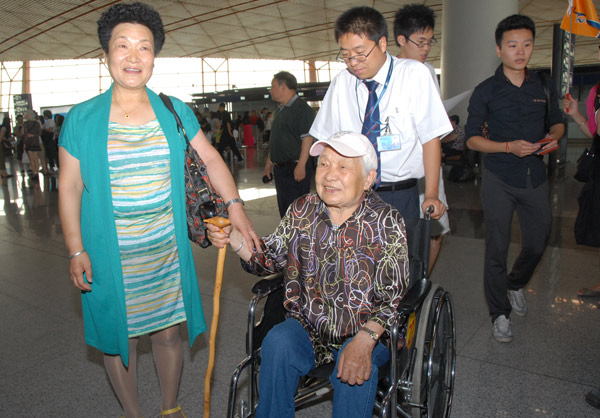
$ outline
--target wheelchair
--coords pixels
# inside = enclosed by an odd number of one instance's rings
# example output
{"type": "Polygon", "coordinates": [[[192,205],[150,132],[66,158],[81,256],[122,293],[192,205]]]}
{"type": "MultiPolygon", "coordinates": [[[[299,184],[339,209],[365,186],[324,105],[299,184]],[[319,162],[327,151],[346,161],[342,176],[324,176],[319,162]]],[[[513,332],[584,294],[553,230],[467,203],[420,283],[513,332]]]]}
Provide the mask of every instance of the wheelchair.
{"type": "MultiPolygon", "coordinates": [[[[410,274],[408,291],[400,302],[393,319],[390,335],[390,348],[390,361],[380,369],[374,413],[381,418],[444,418],[450,416],[454,383],[456,351],[454,309],[451,295],[439,285],[431,283],[427,275],[429,257],[430,225],[429,212],[424,219],[406,221],[410,274]]],[[[252,289],[254,295],[250,303],[246,341],[246,357],[236,368],[231,378],[228,405],[228,418],[248,418],[254,416],[258,400],[258,376],[260,365],[260,347],[263,339],[272,327],[286,318],[283,303],[284,293],[283,274],[277,273],[257,282],[252,289]],[[248,371],[246,399],[238,401],[238,383],[243,370],[248,371]],[[263,300],[262,316],[256,318],[263,300]]],[[[329,378],[336,364],[329,363],[312,370],[301,379],[295,397],[296,409],[314,401],[332,391],[329,378]]]]}

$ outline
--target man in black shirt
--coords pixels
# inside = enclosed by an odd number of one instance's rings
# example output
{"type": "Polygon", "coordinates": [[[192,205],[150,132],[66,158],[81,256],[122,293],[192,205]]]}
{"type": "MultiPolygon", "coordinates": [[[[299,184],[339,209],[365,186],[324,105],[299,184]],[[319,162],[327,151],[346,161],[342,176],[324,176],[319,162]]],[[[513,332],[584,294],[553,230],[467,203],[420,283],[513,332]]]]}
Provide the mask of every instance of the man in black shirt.
{"type": "Polygon", "coordinates": [[[511,322],[509,318],[511,311],[522,316],[526,314],[527,308],[523,291],[541,258],[549,236],[552,219],[546,173],[543,157],[537,154],[554,148],[565,131],[558,105],[556,92],[551,83],[535,71],[526,69],[534,48],[535,26],[531,18],[521,15],[512,15],[501,21],[496,28],[496,51],[502,62],[494,75],[477,86],[472,95],[468,109],[469,115],[466,127],[467,147],[485,153],[481,198],[484,215],[486,249],[484,271],[484,288],[493,325],[493,335],[499,342],[510,342],[512,338],[511,322]],[[507,254],[510,238],[512,218],[516,210],[518,216],[522,240],[522,249],[510,272],[507,271],[507,254]],[[536,142],[548,137],[548,143],[541,145],[536,142]],[[487,136],[483,131],[487,121],[487,136]]]}
{"type": "Polygon", "coordinates": [[[271,85],[271,97],[279,106],[272,123],[271,138],[269,145],[269,151],[263,175],[269,177],[272,173],[274,174],[278,205],[280,216],[284,217],[290,205],[298,198],[310,192],[311,180],[314,173],[313,165],[308,152],[314,140],[308,134],[315,117],[315,112],[306,102],[297,95],[297,78],[292,74],[284,70],[274,75],[271,85]]]}

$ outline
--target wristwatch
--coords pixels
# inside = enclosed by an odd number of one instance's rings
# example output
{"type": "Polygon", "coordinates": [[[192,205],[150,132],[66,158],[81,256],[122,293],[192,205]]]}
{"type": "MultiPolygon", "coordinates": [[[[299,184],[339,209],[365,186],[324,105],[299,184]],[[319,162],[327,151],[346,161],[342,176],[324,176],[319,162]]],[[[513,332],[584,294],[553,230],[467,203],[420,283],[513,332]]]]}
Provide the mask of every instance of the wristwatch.
{"type": "Polygon", "coordinates": [[[376,342],[377,342],[379,338],[379,334],[376,332],[366,327],[363,327],[359,330],[365,332],[370,336],[370,338],[376,342]]]}

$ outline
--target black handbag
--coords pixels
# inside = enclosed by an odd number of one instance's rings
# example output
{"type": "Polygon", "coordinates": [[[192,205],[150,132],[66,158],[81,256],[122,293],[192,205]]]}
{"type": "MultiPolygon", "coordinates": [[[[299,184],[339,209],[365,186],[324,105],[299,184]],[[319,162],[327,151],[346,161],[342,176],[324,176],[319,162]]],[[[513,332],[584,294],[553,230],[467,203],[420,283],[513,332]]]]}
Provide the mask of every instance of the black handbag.
{"type": "Polygon", "coordinates": [[[598,210],[600,207],[600,186],[594,185],[594,181],[590,181],[585,184],[581,193],[578,199],[579,204],[579,208],[574,227],[575,240],[578,245],[584,245],[594,247],[600,247],[600,219],[598,210]]]}
{"type": "Polygon", "coordinates": [[[211,244],[206,235],[207,228],[203,220],[217,216],[227,217],[227,212],[224,201],[216,192],[209,179],[206,166],[196,151],[191,145],[180,118],[174,108],[171,99],[166,95],[160,92],[159,96],[167,108],[174,116],[177,123],[179,133],[182,134],[186,141],[185,160],[185,180],[186,210],[189,239],[203,248],[210,246],[211,244]]]}
{"type": "Polygon", "coordinates": [[[598,147],[598,143],[599,139],[598,135],[595,135],[590,149],[589,150],[586,148],[578,159],[577,164],[576,172],[574,178],[579,181],[585,183],[589,181],[591,177],[598,147]]]}

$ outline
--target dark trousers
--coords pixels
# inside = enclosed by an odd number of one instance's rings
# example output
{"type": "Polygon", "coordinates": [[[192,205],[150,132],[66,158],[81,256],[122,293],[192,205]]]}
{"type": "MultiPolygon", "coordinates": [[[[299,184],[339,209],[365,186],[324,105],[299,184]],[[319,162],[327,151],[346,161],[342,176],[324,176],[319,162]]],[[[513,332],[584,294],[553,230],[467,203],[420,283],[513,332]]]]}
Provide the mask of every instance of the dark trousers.
{"type": "Polygon", "coordinates": [[[48,167],[51,169],[55,166],[58,167],[59,165],[58,154],[58,150],[56,141],[52,137],[46,138],[42,137],[42,141],[44,148],[45,153],[48,167]]]}
{"type": "Polygon", "coordinates": [[[420,207],[418,185],[407,189],[390,191],[376,191],[382,200],[396,208],[405,219],[420,219],[420,207]]]}
{"type": "Polygon", "coordinates": [[[547,181],[534,189],[528,177],[526,189],[509,186],[488,170],[484,170],[482,184],[481,198],[484,215],[485,238],[484,289],[492,322],[500,315],[510,316],[511,307],[506,290],[519,290],[527,284],[542,256],[550,234],[552,219],[549,197],[549,187],[547,181]],[[507,274],[507,254],[510,241],[512,220],[515,210],[518,217],[521,235],[521,251],[514,263],[511,273],[507,274]]]}
{"type": "Polygon", "coordinates": [[[294,179],[294,171],[296,164],[291,162],[284,165],[275,165],[274,170],[274,178],[277,195],[278,206],[280,215],[283,218],[288,208],[297,198],[310,192],[310,188],[313,171],[312,161],[309,159],[306,165],[306,176],[302,181],[298,182],[294,179]]]}
{"type": "Polygon", "coordinates": [[[243,158],[239,150],[238,149],[234,138],[227,135],[222,135],[218,145],[218,150],[221,155],[223,155],[223,153],[227,147],[229,147],[239,161],[243,160],[243,158]]]}

